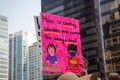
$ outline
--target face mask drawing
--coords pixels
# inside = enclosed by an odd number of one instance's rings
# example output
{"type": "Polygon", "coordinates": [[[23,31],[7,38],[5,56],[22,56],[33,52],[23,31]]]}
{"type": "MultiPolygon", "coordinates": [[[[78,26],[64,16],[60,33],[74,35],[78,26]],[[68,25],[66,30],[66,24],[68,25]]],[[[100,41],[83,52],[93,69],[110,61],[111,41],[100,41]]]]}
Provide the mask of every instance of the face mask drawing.
{"type": "Polygon", "coordinates": [[[70,44],[67,46],[67,50],[70,56],[73,57],[76,55],[77,48],[76,45],[72,44],[70,44]]]}
{"type": "Polygon", "coordinates": [[[70,52],[70,54],[69,52],[70,56],[74,57],[76,54],[75,52],[70,52]]]}

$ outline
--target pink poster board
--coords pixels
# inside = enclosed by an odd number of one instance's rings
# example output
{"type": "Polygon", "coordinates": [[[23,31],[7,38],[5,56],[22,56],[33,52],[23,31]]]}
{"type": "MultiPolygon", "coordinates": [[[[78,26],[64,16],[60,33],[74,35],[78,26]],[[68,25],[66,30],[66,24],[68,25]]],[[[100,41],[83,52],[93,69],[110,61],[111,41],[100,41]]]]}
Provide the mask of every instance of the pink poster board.
{"type": "Polygon", "coordinates": [[[79,21],[71,18],[63,17],[49,14],[43,13],[42,12],[40,17],[41,21],[40,20],[41,31],[42,49],[42,66],[43,64],[42,71],[45,72],[58,72],[62,73],[67,72],[73,72],[77,74],[79,73],[82,68],[83,68],[81,64],[82,64],[82,58],[81,47],[81,43],[79,31],[80,31],[79,21]]]}

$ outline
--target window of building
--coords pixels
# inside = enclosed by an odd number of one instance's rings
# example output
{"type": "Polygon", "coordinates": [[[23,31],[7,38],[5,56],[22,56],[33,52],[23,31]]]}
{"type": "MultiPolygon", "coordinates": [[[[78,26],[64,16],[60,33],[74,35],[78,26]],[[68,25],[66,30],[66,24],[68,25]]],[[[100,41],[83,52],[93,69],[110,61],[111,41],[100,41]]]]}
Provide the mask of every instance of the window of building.
{"type": "Polygon", "coordinates": [[[117,42],[117,39],[113,39],[113,42],[117,42]]]}
{"type": "Polygon", "coordinates": [[[107,40],[107,43],[111,43],[111,40],[107,40]]]}

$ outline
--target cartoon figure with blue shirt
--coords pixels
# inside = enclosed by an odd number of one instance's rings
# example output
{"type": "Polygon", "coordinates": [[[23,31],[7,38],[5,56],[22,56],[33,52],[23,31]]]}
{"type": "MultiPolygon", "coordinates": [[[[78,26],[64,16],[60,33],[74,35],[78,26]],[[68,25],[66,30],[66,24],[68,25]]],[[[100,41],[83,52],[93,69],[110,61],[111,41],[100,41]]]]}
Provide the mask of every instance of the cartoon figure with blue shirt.
{"type": "Polygon", "coordinates": [[[55,55],[56,51],[56,47],[52,44],[50,44],[47,46],[47,50],[48,54],[46,58],[46,61],[51,64],[53,64],[57,63],[57,56],[55,55]]]}

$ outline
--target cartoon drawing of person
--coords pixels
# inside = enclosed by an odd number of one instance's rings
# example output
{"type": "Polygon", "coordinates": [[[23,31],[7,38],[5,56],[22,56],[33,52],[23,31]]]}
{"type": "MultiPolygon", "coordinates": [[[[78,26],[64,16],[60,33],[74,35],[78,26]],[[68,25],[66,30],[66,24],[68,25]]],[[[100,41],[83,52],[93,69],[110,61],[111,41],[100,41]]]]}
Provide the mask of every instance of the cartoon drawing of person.
{"type": "Polygon", "coordinates": [[[47,50],[48,54],[46,58],[47,62],[51,64],[53,64],[57,63],[57,56],[55,55],[56,51],[56,47],[52,44],[50,44],[47,46],[47,50]]]}
{"type": "Polygon", "coordinates": [[[78,60],[75,56],[77,53],[77,49],[76,45],[72,44],[70,44],[67,46],[67,50],[70,56],[68,59],[68,66],[74,66],[72,67],[76,66],[74,67],[78,66],[78,60]]]}

